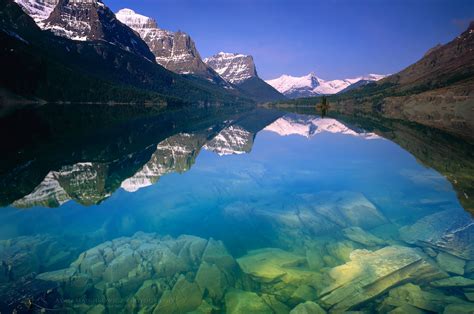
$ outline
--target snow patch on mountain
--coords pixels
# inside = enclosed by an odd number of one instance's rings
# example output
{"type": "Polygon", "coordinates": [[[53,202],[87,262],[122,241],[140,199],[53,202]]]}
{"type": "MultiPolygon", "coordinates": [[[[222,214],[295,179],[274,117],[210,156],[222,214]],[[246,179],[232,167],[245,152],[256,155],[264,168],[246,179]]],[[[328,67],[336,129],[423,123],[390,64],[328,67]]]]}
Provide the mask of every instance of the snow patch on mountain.
{"type": "Polygon", "coordinates": [[[331,118],[324,118],[294,114],[289,114],[280,118],[265,128],[264,130],[276,133],[282,136],[299,135],[308,138],[314,137],[314,136],[325,132],[330,133],[336,133],[364,138],[368,140],[375,139],[383,139],[374,133],[370,133],[362,131],[357,131],[349,128],[341,122],[331,118]]]}
{"type": "Polygon", "coordinates": [[[236,53],[229,53],[221,52],[204,60],[203,61],[212,68],[223,78],[228,82],[235,84],[238,84],[253,77],[258,77],[254,61],[252,56],[236,53]]]}
{"type": "Polygon", "coordinates": [[[221,156],[228,155],[238,154],[242,154],[250,152],[253,144],[253,133],[252,133],[237,125],[233,125],[228,127],[223,130],[209,142],[204,146],[205,149],[216,153],[221,156]]]}
{"type": "Polygon", "coordinates": [[[37,24],[42,28],[44,27],[43,21],[48,18],[55,7],[60,0],[15,0],[16,3],[20,5],[25,13],[32,17],[37,24]]]}
{"type": "Polygon", "coordinates": [[[270,85],[283,94],[291,98],[304,97],[308,97],[320,95],[326,95],[335,94],[360,81],[377,81],[387,76],[385,75],[373,74],[349,79],[335,80],[324,80],[318,77],[313,73],[300,77],[296,77],[288,75],[283,75],[278,78],[265,81],[270,85]]]}

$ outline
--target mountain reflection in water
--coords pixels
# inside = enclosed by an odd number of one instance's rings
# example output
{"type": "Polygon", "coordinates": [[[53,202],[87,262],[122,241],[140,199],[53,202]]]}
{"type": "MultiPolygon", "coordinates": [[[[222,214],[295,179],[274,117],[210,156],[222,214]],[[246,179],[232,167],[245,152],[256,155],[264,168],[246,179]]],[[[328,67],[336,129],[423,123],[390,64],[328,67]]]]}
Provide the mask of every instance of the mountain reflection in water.
{"type": "Polygon", "coordinates": [[[471,311],[474,280],[474,221],[458,200],[470,211],[473,167],[472,146],[425,128],[397,121],[352,117],[321,118],[306,112],[292,113],[260,108],[227,107],[166,109],[153,106],[116,106],[86,105],[73,108],[67,105],[47,105],[21,110],[2,117],[0,123],[4,153],[0,166],[0,199],[3,206],[0,216],[0,311],[26,310],[31,299],[34,309],[47,308],[72,312],[88,312],[206,313],[215,312],[244,313],[287,313],[291,311],[342,312],[349,310],[380,312],[416,310],[440,312],[471,311]],[[454,185],[437,172],[419,162],[444,174],[454,185]]]}

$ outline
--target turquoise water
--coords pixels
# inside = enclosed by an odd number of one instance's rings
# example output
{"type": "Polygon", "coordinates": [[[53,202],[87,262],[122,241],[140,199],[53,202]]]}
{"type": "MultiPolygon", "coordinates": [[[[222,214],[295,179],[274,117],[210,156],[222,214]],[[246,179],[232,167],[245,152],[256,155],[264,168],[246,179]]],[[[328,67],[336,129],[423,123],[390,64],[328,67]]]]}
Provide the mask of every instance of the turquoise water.
{"type": "MultiPolygon", "coordinates": [[[[61,156],[49,159],[36,182],[21,181],[26,187],[9,186],[12,191],[29,191],[9,201],[0,213],[0,249],[4,272],[0,278],[3,308],[24,310],[29,307],[37,311],[42,308],[76,312],[213,313],[296,313],[343,312],[351,310],[403,313],[413,309],[431,312],[471,312],[474,308],[472,301],[474,289],[474,231],[472,216],[464,210],[452,185],[445,177],[378,132],[371,132],[337,119],[260,109],[200,114],[183,129],[178,126],[185,118],[179,114],[165,120],[177,130],[145,133],[144,124],[152,126],[167,113],[160,112],[144,122],[142,116],[131,123],[121,121],[104,127],[98,134],[115,134],[96,146],[94,153],[87,154],[80,146],[60,155],[50,149],[40,153],[61,156]]],[[[40,172],[30,157],[10,172],[3,172],[4,178],[25,170],[27,174],[40,172]]],[[[81,142],[95,137],[79,131],[81,142]]]]}

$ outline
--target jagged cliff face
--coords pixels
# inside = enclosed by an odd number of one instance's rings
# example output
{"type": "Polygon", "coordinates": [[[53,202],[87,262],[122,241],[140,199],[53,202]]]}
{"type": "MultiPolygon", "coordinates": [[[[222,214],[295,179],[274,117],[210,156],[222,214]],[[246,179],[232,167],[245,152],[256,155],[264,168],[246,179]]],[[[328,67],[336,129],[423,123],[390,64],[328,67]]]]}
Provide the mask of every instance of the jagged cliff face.
{"type": "Polygon", "coordinates": [[[221,52],[209,58],[204,59],[204,62],[214,69],[217,73],[227,81],[235,84],[239,84],[253,77],[258,77],[254,61],[252,56],[240,54],[232,53],[227,53],[221,52]]]}
{"type": "Polygon", "coordinates": [[[221,52],[213,56],[205,59],[204,62],[219,74],[223,78],[228,82],[235,85],[249,97],[258,102],[265,102],[285,99],[286,98],[274,88],[258,77],[256,67],[252,56],[234,53],[229,53],[221,52]]]}
{"type": "Polygon", "coordinates": [[[203,62],[194,42],[189,35],[183,32],[173,32],[159,28],[155,20],[149,17],[138,14],[132,10],[128,9],[122,9],[116,13],[117,18],[122,22],[138,33],[143,40],[147,43],[159,64],[176,73],[183,74],[192,74],[209,79],[217,83],[226,84],[212,69],[203,62]]]}
{"type": "Polygon", "coordinates": [[[128,27],[117,20],[113,12],[99,0],[16,0],[23,10],[32,17],[40,28],[50,30],[56,35],[79,41],[91,41],[102,40],[113,44],[125,50],[136,54],[150,60],[154,60],[154,57],[147,45],[135,32],[128,27]]]}
{"type": "Polygon", "coordinates": [[[15,2],[19,4],[26,13],[31,16],[40,27],[44,26],[43,21],[47,19],[50,15],[60,0],[15,0],[15,2]]]}

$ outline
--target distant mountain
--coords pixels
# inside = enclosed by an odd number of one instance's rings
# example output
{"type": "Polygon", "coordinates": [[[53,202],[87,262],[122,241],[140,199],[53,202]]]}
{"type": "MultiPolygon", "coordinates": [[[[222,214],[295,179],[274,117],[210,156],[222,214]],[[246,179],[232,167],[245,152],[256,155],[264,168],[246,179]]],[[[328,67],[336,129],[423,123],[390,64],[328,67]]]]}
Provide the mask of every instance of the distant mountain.
{"type": "Polygon", "coordinates": [[[351,79],[335,80],[326,81],[318,77],[313,73],[308,74],[308,75],[300,77],[295,77],[287,75],[283,75],[278,78],[265,81],[283,94],[290,98],[296,98],[335,94],[349,90],[349,87],[355,84],[359,86],[366,84],[370,82],[377,81],[385,77],[385,75],[371,74],[367,76],[359,77],[351,79]]]}
{"type": "Polygon", "coordinates": [[[285,97],[276,90],[261,79],[258,76],[255,64],[252,56],[242,54],[221,52],[204,60],[204,62],[218,73],[218,74],[228,82],[234,84],[251,97],[257,101],[271,101],[284,99],[285,97]]]}
{"type": "Polygon", "coordinates": [[[180,31],[176,32],[160,29],[155,20],[147,16],[141,15],[130,9],[121,9],[116,14],[117,19],[138,33],[143,40],[147,43],[154,55],[158,63],[169,70],[179,74],[190,74],[202,77],[229,88],[231,87],[213,70],[203,62],[194,42],[188,34],[180,31]]]}
{"type": "MultiPolygon", "coordinates": [[[[420,60],[397,73],[375,82],[329,97],[330,106],[332,110],[351,115],[355,112],[367,113],[388,118],[416,122],[423,125],[440,129],[452,134],[474,141],[474,77],[474,22],[470,22],[468,29],[448,43],[443,45],[438,45],[428,50],[420,60]]],[[[314,105],[317,99],[308,98],[289,101],[285,105],[293,104],[298,105],[314,105]]]]}
{"type": "Polygon", "coordinates": [[[156,64],[153,56],[146,45],[135,32],[117,20],[114,16],[101,2],[93,1],[85,3],[61,1],[44,22],[48,26],[68,24],[68,30],[76,19],[90,19],[93,23],[91,30],[80,34],[86,36],[88,40],[83,41],[71,40],[40,29],[32,18],[27,15],[17,4],[10,0],[0,0],[0,38],[2,45],[0,52],[0,98],[13,99],[12,95],[32,100],[90,102],[116,101],[125,102],[139,102],[147,100],[167,104],[190,102],[197,103],[216,103],[251,102],[239,92],[223,88],[204,79],[186,78],[171,72],[156,64]],[[73,20],[68,21],[67,16],[73,20]]]}

